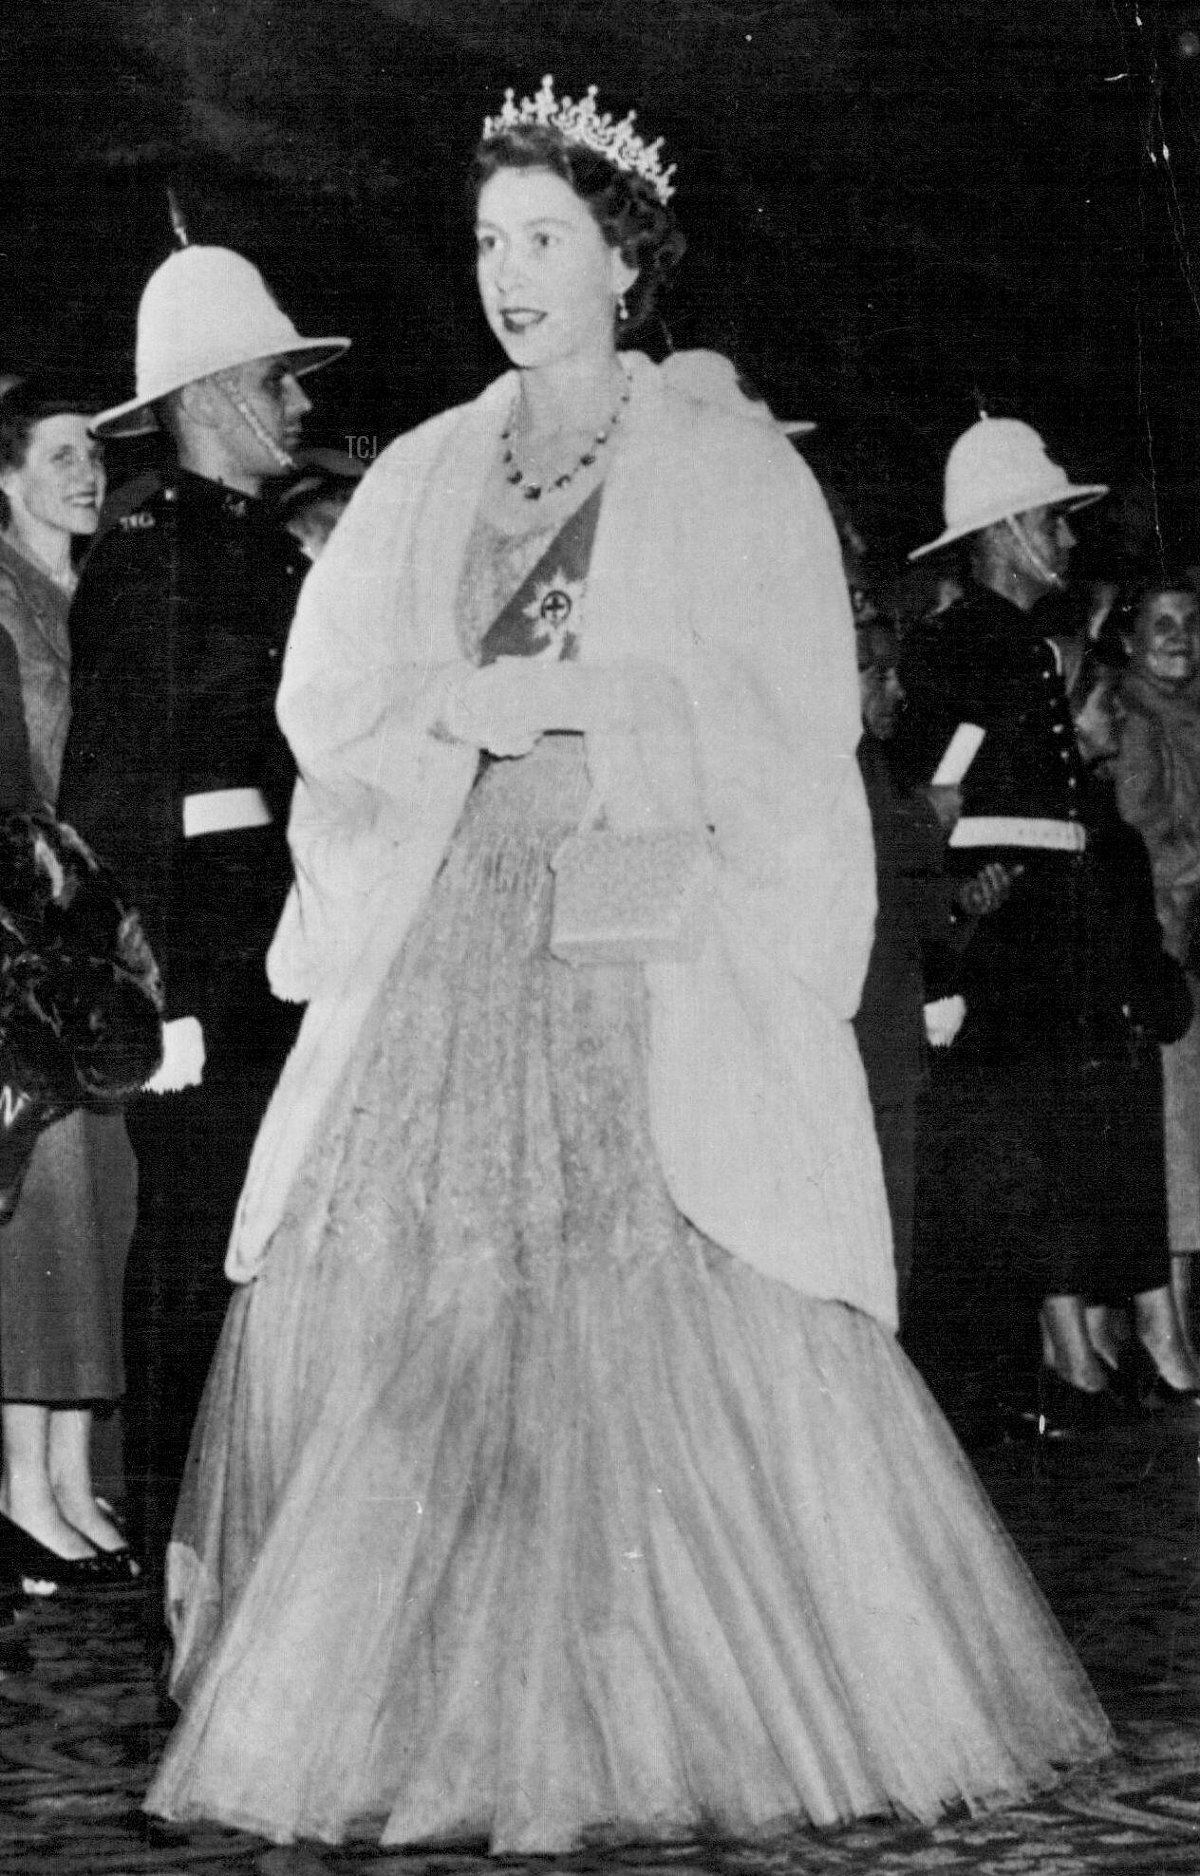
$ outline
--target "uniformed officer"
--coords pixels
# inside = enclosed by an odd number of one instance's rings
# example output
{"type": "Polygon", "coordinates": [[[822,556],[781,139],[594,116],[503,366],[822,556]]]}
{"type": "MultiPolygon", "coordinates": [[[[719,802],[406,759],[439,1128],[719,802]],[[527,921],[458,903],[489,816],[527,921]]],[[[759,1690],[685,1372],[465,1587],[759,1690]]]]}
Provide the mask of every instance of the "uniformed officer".
{"type": "Polygon", "coordinates": [[[264,958],[291,880],[285,825],[294,770],[273,713],[281,659],[306,560],[298,544],[273,522],[261,495],[266,482],[290,474],[309,402],[299,378],[340,355],[348,340],[302,338],[250,263],[227,249],[192,245],[172,254],[149,280],[138,308],[136,397],[96,418],[94,433],[109,439],[161,428],[175,448],[157,491],[117,520],[88,563],[73,609],[72,726],[64,763],[60,808],[126,880],[162,968],[168,1002],[165,1070],[127,1116],[139,1166],[138,1221],[125,1282],[126,1466],[135,1539],[153,1574],[161,1563],[196,1406],[227,1302],[224,1253],[253,1138],[291,1040],[299,1013],[271,998],[264,958]]]}
{"type": "Polygon", "coordinates": [[[1036,622],[1038,599],[1065,586],[1075,539],[1070,514],[1108,492],[1102,484],[1073,484],[1036,431],[1021,421],[983,417],[957,440],[945,467],[944,531],[910,558],[963,543],[967,575],[959,599],[913,631],[904,648],[900,672],[908,702],[901,751],[910,780],[928,781],[960,721],[983,728],[984,742],[962,781],[963,817],[952,841],[949,864],[974,869],[982,859],[1019,860],[1022,871],[1008,902],[975,936],[960,971],[968,1015],[954,1047],[935,1063],[918,1206],[918,1276],[908,1340],[920,1359],[921,1322],[952,1351],[966,1432],[994,1392],[1037,1424],[1039,1399],[1013,1378],[1034,1346],[1039,1315],[1046,1368],[1041,1386],[1042,1423],[1064,1433],[1102,1427],[1113,1411],[1105,1371],[1089,1341],[1083,1300],[1089,1288],[1091,1251],[1065,1178],[1077,1157],[1085,1009],[1087,786],[1059,656],[1036,622]]]}

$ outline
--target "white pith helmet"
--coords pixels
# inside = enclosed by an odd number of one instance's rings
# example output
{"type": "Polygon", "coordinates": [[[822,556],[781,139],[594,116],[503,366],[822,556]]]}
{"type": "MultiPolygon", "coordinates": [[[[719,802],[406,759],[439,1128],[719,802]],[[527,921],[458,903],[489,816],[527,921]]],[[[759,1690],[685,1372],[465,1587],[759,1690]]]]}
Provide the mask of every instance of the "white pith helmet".
{"type": "Polygon", "coordinates": [[[124,437],[152,432],[157,426],[152,404],[186,385],[219,372],[272,357],[283,356],[298,377],[338,358],[351,343],[346,337],[303,338],[277,304],[256,267],[230,249],[192,244],[172,253],[150,277],[139,301],[135,361],[136,397],[97,415],[88,426],[99,437],[124,437]]]}
{"type": "Polygon", "coordinates": [[[947,458],[944,487],[945,530],[936,538],[909,553],[912,561],[1000,521],[1040,507],[1063,504],[1079,509],[1108,494],[1108,485],[1073,485],[1062,468],[1049,458],[1042,438],[1031,426],[1014,419],[982,417],[955,442],[947,458]]]}

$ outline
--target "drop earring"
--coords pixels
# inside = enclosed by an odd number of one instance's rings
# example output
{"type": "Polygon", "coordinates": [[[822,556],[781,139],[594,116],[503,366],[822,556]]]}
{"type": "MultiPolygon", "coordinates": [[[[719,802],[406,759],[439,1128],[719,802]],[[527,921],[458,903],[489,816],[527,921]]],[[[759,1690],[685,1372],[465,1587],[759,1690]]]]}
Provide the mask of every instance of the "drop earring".
{"type": "Polygon", "coordinates": [[[629,310],[626,304],[625,293],[623,292],[618,296],[617,303],[617,318],[618,324],[623,324],[627,322],[629,318],[629,310]]]}

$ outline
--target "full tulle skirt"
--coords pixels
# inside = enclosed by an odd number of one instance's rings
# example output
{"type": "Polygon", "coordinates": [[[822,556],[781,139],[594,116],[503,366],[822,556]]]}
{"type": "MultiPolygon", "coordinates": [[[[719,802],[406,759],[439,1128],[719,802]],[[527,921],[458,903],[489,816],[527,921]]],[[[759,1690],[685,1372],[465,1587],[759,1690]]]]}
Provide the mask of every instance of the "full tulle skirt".
{"type": "Polygon", "coordinates": [[[235,1298],[210,1378],[175,1527],[168,1586],[182,1714],[146,1801],[152,1812],[235,1824],[279,1840],[366,1836],[388,1844],[486,1842],[497,1853],[559,1852],[583,1843],[754,1834],[887,1812],[926,1820],[959,1801],[977,1809],[1020,1797],[1110,1748],[1109,1730],[1088,1683],[933,1402],[889,1332],[848,1306],[808,1298],[742,1265],[694,1231],[672,1206],[653,1153],[646,1100],[644,983],[636,966],[573,970],[548,956],[549,855],[582,810],[587,786],[574,738],[487,770],[474,791],[441,874],[386,983],[258,1280],[235,1298]]]}

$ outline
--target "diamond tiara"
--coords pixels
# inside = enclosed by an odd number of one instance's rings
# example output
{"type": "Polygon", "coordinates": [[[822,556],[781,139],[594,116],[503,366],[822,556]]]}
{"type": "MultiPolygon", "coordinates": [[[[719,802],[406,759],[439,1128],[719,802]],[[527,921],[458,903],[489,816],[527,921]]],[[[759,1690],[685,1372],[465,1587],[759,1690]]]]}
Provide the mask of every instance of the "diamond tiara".
{"type": "Polygon", "coordinates": [[[661,138],[647,144],[633,129],[636,114],[632,109],[624,119],[615,124],[610,113],[600,114],[596,107],[597,85],[589,86],[585,98],[576,104],[570,97],[556,100],[552,75],[546,75],[533,99],[526,97],[517,105],[513,88],[507,88],[502,109],[483,123],[484,140],[518,126],[538,126],[556,129],[566,141],[587,146],[624,172],[638,175],[652,187],[663,205],[674,195],[675,164],[664,169],[660,160],[661,138]]]}

